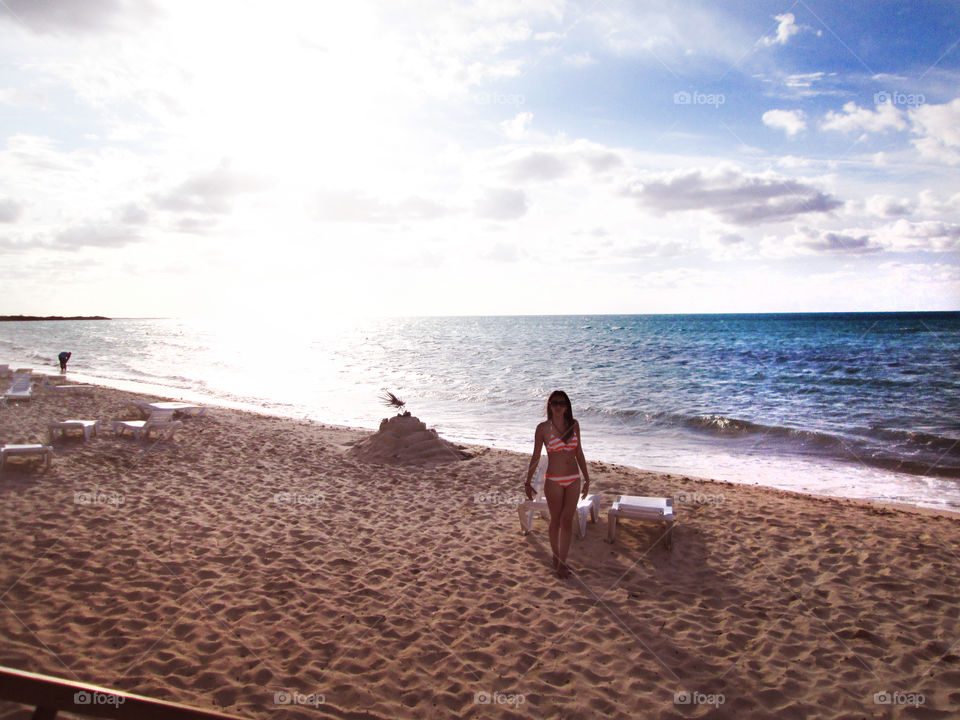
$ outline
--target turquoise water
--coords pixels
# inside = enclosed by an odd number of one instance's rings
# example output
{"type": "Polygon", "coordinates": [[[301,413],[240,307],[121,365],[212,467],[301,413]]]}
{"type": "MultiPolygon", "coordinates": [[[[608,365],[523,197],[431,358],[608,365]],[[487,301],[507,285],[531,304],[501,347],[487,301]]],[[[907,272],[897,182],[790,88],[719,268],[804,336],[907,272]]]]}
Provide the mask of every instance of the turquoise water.
{"type": "Polygon", "coordinates": [[[0,324],[0,361],[55,370],[58,351],[71,350],[70,374],[109,384],[128,382],[158,386],[166,395],[195,397],[330,423],[374,427],[389,413],[376,399],[386,389],[401,395],[412,412],[450,439],[528,451],[548,393],[558,387],[570,394],[583,429],[588,459],[819,493],[904,501],[960,509],[960,313],[840,313],[836,314],[487,317],[380,319],[353,322],[288,318],[269,323],[223,325],[177,320],[128,320],[0,324]]]}

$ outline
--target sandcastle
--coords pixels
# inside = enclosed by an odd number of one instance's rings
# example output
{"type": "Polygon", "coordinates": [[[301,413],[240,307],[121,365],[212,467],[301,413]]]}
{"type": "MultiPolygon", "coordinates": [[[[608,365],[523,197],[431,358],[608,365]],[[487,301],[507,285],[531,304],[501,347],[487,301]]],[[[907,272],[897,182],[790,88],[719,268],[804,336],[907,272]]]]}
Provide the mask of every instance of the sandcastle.
{"type": "Polygon", "coordinates": [[[440,438],[436,430],[429,429],[416,417],[407,412],[382,420],[378,432],[356,443],[348,453],[366,462],[408,465],[432,465],[468,459],[472,456],[462,448],[440,438]]]}

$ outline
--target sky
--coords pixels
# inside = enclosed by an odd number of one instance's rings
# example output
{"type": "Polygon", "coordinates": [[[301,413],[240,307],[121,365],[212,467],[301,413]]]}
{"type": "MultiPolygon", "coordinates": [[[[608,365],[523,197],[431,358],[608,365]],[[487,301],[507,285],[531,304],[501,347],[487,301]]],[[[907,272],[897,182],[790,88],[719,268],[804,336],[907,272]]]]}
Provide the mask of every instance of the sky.
{"type": "Polygon", "coordinates": [[[95,314],[116,317],[299,317],[315,322],[357,315],[435,315],[960,310],[960,2],[916,2],[643,2],[540,0],[329,2],[174,0],[0,0],[0,314],[95,314]]]}

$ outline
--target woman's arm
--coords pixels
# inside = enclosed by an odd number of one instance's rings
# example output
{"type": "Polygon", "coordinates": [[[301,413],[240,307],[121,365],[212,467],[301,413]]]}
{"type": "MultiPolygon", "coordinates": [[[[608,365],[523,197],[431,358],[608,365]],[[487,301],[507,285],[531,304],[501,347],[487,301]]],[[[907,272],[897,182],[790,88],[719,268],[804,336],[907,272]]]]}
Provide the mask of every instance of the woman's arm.
{"type": "Polygon", "coordinates": [[[533,500],[533,490],[531,481],[539,463],[543,444],[543,439],[542,434],[543,422],[537,426],[535,433],[535,447],[528,468],[527,478],[524,485],[525,493],[529,499],[533,500]]]}
{"type": "Polygon", "coordinates": [[[541,455],[543,443],[542,431],[543,427],[543,422],[537,426],[535,433],[535,445],[531,459],[529,464],[526,483],[530,483],[537,468],[541,455]]]}
{"type": "Polygon", "coordinates": [[[589,488],[590,482],[588,469],[583,450],[583,441],[582,434],[580,430],[579,421],[576,422],[576,431],[578,439],[578,445],[576,453],[576,459],[584,481],[582,488],[581,498],[586,498],[589,488]]]}

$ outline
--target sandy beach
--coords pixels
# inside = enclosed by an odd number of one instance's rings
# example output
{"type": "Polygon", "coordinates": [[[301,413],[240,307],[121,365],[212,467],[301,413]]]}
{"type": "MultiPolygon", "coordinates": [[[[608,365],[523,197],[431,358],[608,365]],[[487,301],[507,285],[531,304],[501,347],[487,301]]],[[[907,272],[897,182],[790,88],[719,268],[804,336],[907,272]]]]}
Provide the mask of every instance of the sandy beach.
{"type": "MultiPolygon", "coordinates": [[[[351,450],[372,433],[213,407],[201,418],[186,419],[172,441],[136,441],[104,430],[89,442],[57,439],[51,469],[14,461],[0,478],[0,664],[255,718],[641,717],[650,718],[947,718],[960,714],[960,517],[909,508],[793,494],[752,485],[715,482],[591,462],[592,490],[603,494],[600,520],[570,547],[573,577],[563,582],[551,574],[547,521],[537,518],[533,534],[522,536],[515,508],[529,456],[481,447],[463,447],[468,459],[423,465],[370,463],[351,450]],[[674,496],[678,518],[672,550],[664,549],[655,526],[623,520],[615,545],[606,544],[607,510],[617,494],[674,496]]],[[[70,418],[134,418],[126,403],[140,396],[105,388],[77,395],[38,388],[32,400],[0,408],[0,442],[47,442],[47,423],[70,418]]],[[[28,710],[0,702],[0,718],[27,718],[28,710]]]]}

